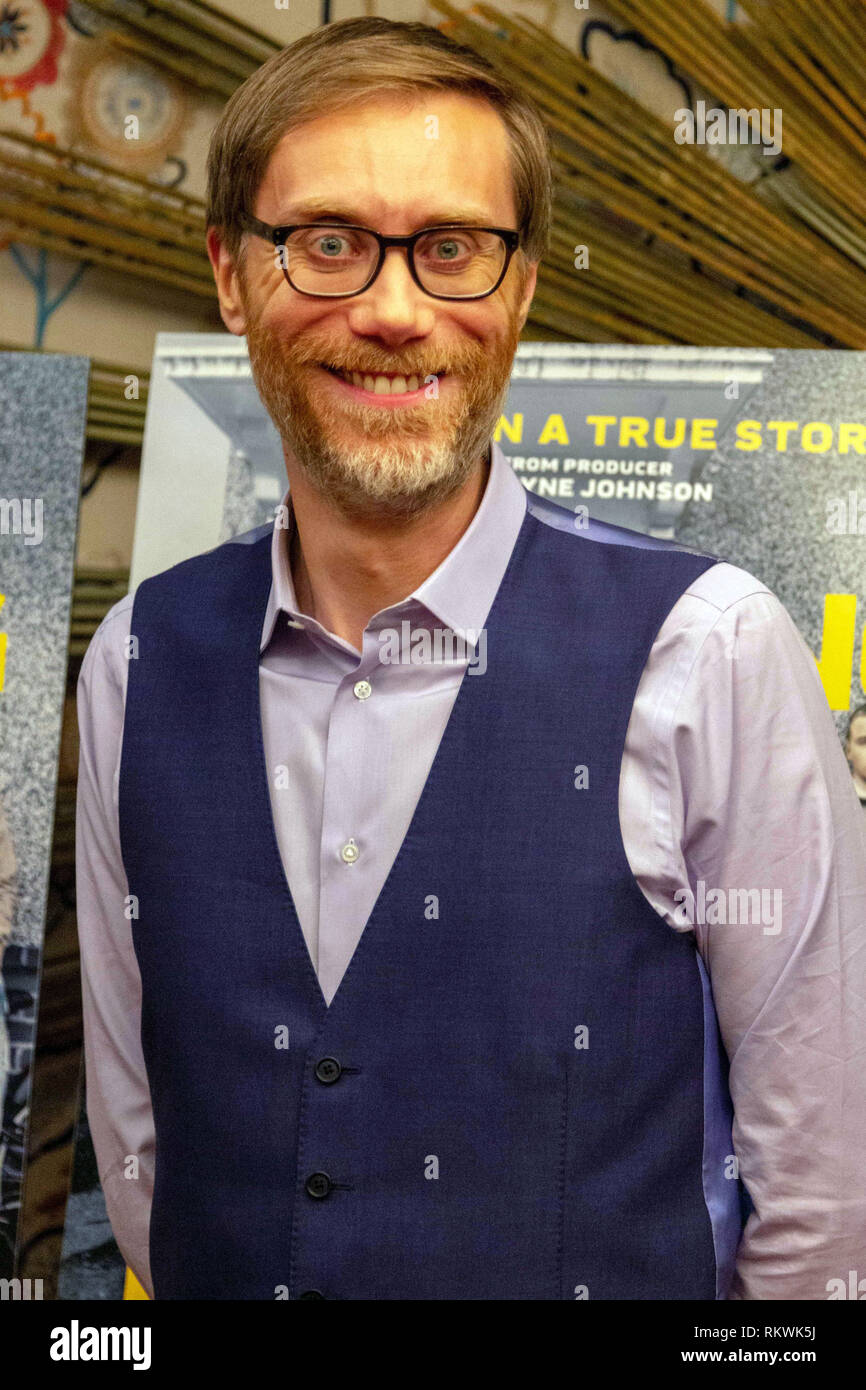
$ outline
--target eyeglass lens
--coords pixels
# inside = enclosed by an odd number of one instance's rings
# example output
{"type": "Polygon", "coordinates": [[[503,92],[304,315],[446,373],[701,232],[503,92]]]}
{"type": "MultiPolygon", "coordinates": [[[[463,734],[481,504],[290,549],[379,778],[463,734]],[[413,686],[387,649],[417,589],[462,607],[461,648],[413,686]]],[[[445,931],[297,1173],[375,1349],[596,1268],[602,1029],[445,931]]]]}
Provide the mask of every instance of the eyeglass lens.
{"type": "MultiPolygon", "coordinates": [[[[364,288],[373,274],[379,253],[377,240],[367,232],[339,226],[319,225],[294,229],[282,250],[281,260],[290,280],[298,290],[321,295],[350,293],[364,288]]],[[[494,286],[500,274],[506,254],[506,245],[499,235],[482,230],[462,228],[433,230],[414,243],[414,262],[416,273],[424,288],[434,294],[457,298],[481,294],[494,286]]]]}

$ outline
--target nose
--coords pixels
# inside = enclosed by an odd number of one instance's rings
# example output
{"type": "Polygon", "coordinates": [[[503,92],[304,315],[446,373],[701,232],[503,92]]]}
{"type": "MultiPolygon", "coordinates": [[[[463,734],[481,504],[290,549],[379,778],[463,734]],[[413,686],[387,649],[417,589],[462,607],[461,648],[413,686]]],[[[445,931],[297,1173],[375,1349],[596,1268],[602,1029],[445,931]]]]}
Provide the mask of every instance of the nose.
{"type": "Polygon", "coordinates": [[[414,338],[427,336],[432,330],[435,320],[434,303],[413,280],[409,267],[407,249],[402,247],[390,247],[386,251],[383,263],[376,279],[361,295],[347,301],[350,329],[362,336],[376,336],[394,344],[414,338]]]}

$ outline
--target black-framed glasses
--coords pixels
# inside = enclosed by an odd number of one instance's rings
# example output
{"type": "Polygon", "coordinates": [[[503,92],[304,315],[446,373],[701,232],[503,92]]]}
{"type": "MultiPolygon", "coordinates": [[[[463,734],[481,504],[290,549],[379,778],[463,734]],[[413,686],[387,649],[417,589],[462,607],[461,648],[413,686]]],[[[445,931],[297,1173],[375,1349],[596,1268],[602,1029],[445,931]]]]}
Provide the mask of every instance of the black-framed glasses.
{"type": "Polygon", "coordinates": [[[388,247],[405,247],[411,277],[424,292],[438,299],[476,300],[492,294],[502,282],[521,237],[514,229],[466,226],[455,223],[434,225],[404,236],[386,236],[360,225],[325,221],[274,227],[244,212],[240,219],[241,226],[274,244],[280,266],[289,285],[299,293],[315,297],[345,298],[363,293],[379,275],[388,247]]]}

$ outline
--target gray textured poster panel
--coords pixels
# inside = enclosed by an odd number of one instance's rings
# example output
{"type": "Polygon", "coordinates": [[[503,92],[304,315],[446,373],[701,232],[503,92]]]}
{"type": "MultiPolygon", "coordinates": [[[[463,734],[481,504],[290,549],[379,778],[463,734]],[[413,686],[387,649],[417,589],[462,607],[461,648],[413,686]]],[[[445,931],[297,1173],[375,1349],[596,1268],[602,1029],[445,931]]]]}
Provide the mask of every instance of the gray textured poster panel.
{"type": "Polygon", "coordinates": [[[0,1096],[2,1100],[2,1137],[0,1141],[0,1277],[9,1277],[13,1271],[28,1122],[31,1070],[34,1044],[66,668],[86,411],[89,360],[85,358],[33,353],[0,353],[0,946],[3,950],[0,996],[0,1096]]]}

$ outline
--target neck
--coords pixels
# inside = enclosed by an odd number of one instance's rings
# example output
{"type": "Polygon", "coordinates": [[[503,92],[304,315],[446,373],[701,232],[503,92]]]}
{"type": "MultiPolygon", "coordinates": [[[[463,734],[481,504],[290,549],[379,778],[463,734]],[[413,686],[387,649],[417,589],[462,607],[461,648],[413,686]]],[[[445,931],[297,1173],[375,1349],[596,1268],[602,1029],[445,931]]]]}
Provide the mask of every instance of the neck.
{"type": "Polygon", "coordinates": [[[482,499],[490,468],[485,459],[458,492],[424,514],[408,519],[347,517],[339,513],[297,473],[297,469],[290,469],[290,492],[294,522],[290,552],[292,577],[299,608],[361,652],[364,628],[375,613],[406,598],[442,563],[468,527],[482,499]]]}

